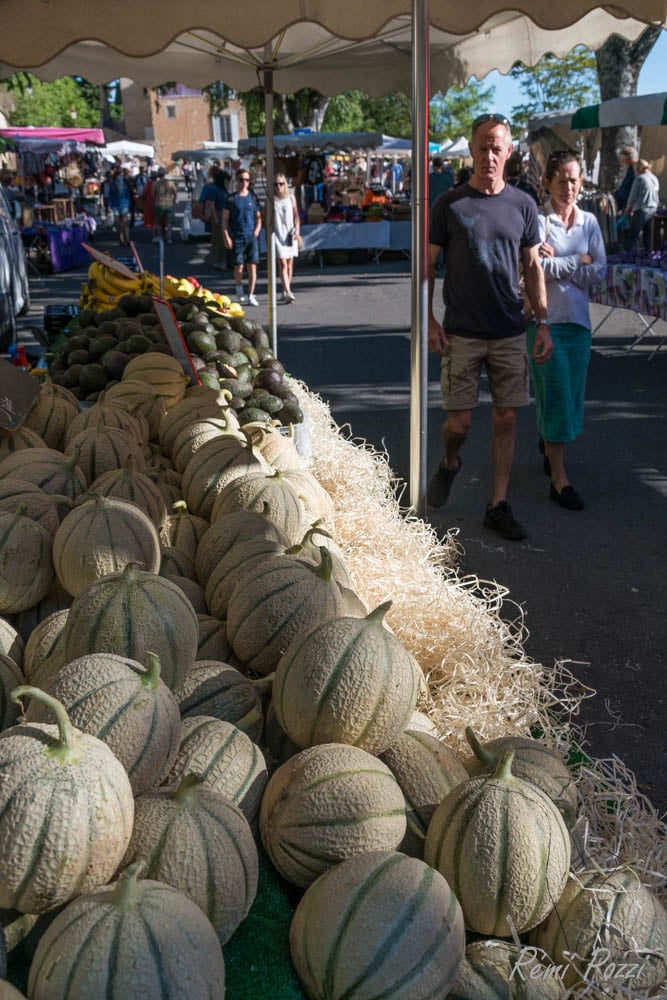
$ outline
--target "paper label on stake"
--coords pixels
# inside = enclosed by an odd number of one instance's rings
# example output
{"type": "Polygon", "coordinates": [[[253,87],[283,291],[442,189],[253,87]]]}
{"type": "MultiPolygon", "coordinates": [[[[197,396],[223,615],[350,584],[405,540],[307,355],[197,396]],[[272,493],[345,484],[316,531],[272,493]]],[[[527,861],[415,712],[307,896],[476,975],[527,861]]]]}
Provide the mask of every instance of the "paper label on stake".
{"type": "Polygon", "coordinates": [[[136,274],[125,265],[108,254],[102,251],[97,250],[84,242],[80,244],[91,256],[99,262],[124,277],[132,279],[136,279],[136,274]]]}
{"type": "Polygon", "coordinates": [[[30,410],[40,391],[40,384],[37,379],[33,377],[23,370],[0,358],[0,429],[11,431],[16,430],[30,410]]]}
{"type": "Polygon", "coordinates": [[[158,297],[153,297],[153,305],[172,353],[181,365],[184,371],[190,378],[190,385],[200,385],[201,381],[192,361],[192,358],[186,344],[172,308],[169,302],[158,297]]]}

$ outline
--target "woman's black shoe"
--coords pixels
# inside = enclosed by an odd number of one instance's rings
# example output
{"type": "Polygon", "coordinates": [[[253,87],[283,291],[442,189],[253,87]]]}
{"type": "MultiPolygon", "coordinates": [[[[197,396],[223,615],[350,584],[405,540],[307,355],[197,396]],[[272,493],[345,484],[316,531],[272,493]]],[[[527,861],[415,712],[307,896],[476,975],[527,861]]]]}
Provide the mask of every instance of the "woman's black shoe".
{"type": "Polygon", "coordinates": [[[556,490],[552,482],[550,489],[550,498],[560,506],[566,509],[573,510],[581,510],[584,506],[583,500],[574,488],[569,484],[563,487],[561,491],[556,490]]]}

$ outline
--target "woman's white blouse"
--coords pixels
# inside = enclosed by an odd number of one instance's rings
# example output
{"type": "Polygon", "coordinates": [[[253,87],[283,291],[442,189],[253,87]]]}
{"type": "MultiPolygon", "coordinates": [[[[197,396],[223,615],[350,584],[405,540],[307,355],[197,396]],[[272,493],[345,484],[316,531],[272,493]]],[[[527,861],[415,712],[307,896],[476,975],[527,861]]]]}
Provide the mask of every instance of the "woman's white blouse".
{"type": "Polygon", "coordinates": [[[541,258],[547,285],[548,323],[575,323],[590,329],[589,289],[604,280],[606,273],[606,253],[600,227],[594,215],[575,206],[575,222],[569,230],[552,208],[548,201],[539,214],[540,235],[542,243],[546,240],[556,251],[556,257],[541,258]],[[581,255],[586,253],[592,257],[594,263],[586,265],[581,263],[581,255]]]}

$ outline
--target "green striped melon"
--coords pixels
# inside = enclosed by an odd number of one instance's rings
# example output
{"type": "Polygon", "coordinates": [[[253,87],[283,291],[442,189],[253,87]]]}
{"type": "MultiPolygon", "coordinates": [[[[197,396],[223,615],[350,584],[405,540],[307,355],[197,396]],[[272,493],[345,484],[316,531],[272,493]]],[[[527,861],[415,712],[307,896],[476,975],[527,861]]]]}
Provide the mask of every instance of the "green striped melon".
{"type": "Polygon", "coordinates": [[[208,614],[198,614],[199,637],[196,660],[213,660],[227,663],[232,652],[227,636],[225,622],[218,619],[208,614]]]}
{"type": "Polygon", "coordinates": [[[147,467],[146,472],[155,484],[162,495],[168,509],[171,509],[176,502],[183,500],[182,483],[182,477],[174,470],[169,468],[161,469],[152,469],[147,467]]]}
{"type": "Polygon", "coordinates": [[[68,609],[71,605],[73,598],[60,584],[54,576],[54,583],[43,599],[15,616],[14,623],[23,640],[27,642],[30,636],[37,625],[50,615],[57,611],[68,609]]]}
{"type": "Polygon", "coordinates": [[[73,499],[85,492],[87,485],[85,477],[78,465],[78,451],[65,455],[53,449],[45,448],[23,449],[0,461],[0,479],[16,478],[33,483],[50,495],[57,494],[73,499]]]}
{"type": "Polygon", "coordinates": [[[127,377],[106,390],[106,399],[122,406],[134,416],[139,411],[148,422],[149,440],[156,440],[158,436],[161,422],[166,410],[163,399],[158,392],[145,382],[127,377]]]}
{"type": "Polygon", "coordinates": [[[630,867],[620,867],[615,869],[580,872],[570,878],[563,892],[545,921],[529,935],[529,944],[542,950],[553,964],[564,970],[563,982],[566,987],[574,988],[581,983],[601,982],[606,990],[629,988],[633,997],[664,986],[667,981],[667,912],[655,893],[641,882],[639,874],[630,867]]]}
{"type": "Polygon", "coordinates": [[[52,499],[36,484],[10,476],[0,481],[0,512],[14,513],[20,504],[24,505],[26,515],[39,523],[53,536],[57,531],[60,521],[58,509],[52,499]]]}
{"type": "Polygon", "coordinates": [[[34,431],[21,424],[12,434],[0,437],[0,460],[16,452],[27,449],[36,448],[44,448],[48,447],[46,443],[41,436],[34,431]]]}
{"type": "Polygon", "coordinates": [[[260,451],[267,462],[274,468],[284,472],[292,470],[300,471],[305,469],[305,461],[299,454],[295,446],[293,425],[288,426],[289,434],[284,434],[274,426],[253,425],[245,425],[245,429],[255,447],[260,451]]]}
{"type": "Polygon", "coordinates": [[[181,684],[194,662],[198,640],[197,618],[191,604],[179,588],[160,576],[128,566],[122,572],[111,574],[91,584],[74,599],[67,621],[64,640],[66,656],[70,660],[96,652],[111,652],[144,662],[147,652],[154,652],[160,658],[162,679],[173,690],[181,684]]]}
{"type": "Polygon", "coordinates": [[[239,807],[252,827],[256,826],[261,802],[268,778],[266,763],[258,746],[244,733],[232,724],[208,716],[194,716],[183,718],[181,744],[176,760],[164,782],[167,787],[179,782],[185,775],[191,773],[199,775],[206,787],[227,797],[239,807]]]}
{"type": "Polygon", "coordinates": [[[107,575],[120,572],[129,564],[152,573],[159,572],[161,553],[157,530],[149,518],[136,504],[116,498],[93,494],[90,499],[79,503],[63,520],[53,540],[53,564],[59,581],[72,596],[77,596],[91,583],[107,575]]]}
{"type": "Polygon", "coordinates": [[[448,1000],[559,1000],[564,997],[564,990],[556,969],[543,965],[531,949],[508,942],[494,939],[473,941],[466,947],[464,959],[460,967],[457,979],[451,991],[447,994],[448,1000]]]}
{"type": "Polygon", "coordinates": [[[318,520],[329,527],[335,523],[335,510],[333,500],[328,492],[310,471],[306,469],[299,470],[291,469],[284,473],[287,480],[294,489],[304,505],[308,519],[314,521],[318,520]]]}
{"type": "Polygon", "coordinates": [[[20,723],[0,734],[0,770],[3,776],[0,793],[0,906],[31,914],[44,912],[110,880],[130,841],[134,810],[132,791],[125,769],[103,742],[74,728],[61,704],[34,687],[17,687],[12,697],[39,699],[49,706],[57,724],[20,723]]]}
{"type": "Polygon", "coordinates": [[[224,662],[209,660],[196,661],[176,694],[183,718],[194,716],[209,716],[231,723],[249,736],[254,742],[258,742],[263,730],[263,715],[261,701],[261,683],[247,677],[235,668],[224,662]]]}
{"type": "Polygon", "coordinates": [[[405,797],[407,808],[407,834],[399,847],[402,852],[422,859],[427,828],[436,808],[453,788],[468,777],[465,767],[453,751],[437,738],[424,732],[406,730],[379,758],[391,769],[405,797]]]}
{"type": "Polygon", "coordinates": [[[89,485],[105,473],[121,469],[131,454],[139,472],[145,468],[145,461],[142,449],[138,442],[125,431],[119,428],[100,426],[102,427],[90,427],[80,432],[66,444],[66,454],[78,453],[78,464],[89,485]]]}
{"type": "Polygon", "coordinates": [[[275,670],[280,658],[296,635],[341,614],[343,609],[342,595],[331,575],[331,562],[326,550],[322,549],[322,563],[318,568],[287,556],[270,557],[249,569],[231,595],[227,611],[227,632],[234,652],[250,671],[265,675],[275,670]]]}
{"type": "Polygon", "coordinates": [[[396,637],[383,626],[383,620],[392,603],[387,601],[364,618],[336,617],[298,634],[282,656],[276,668],[272,699],[278,722],[288,736],[302,748],[324,743],[343,743],[360,747],[370,753],[381,754],[400,737],[415,707],[418,690],[418,674],[413,657],[396,637]]]}
{"type": "Polygon", "coordinates": [[[534,784],[512,775],[513,752],[509,751],[502,759],[493,775],[468,779],[455,786],[437,808],[427,830],[423,859],[444,875],[462,906],[466,926],[477,933],[502,937],[525,932],[538,924],[550,911],[561,893],[567,879],[570,860],[570,838],[560,813],[550,798],[534,784]]]}
{"type": "Polygon", "coordinates": [[[403,795],[390,769],[376,757],[357,747],[334,744],[322,744],[302,751],[280,766],[269,779],[262,801],[260,813],[260,832],[264,846],[273,864],[282,876],[297,886],[306,887],[329,868],[353,855],[373,851],[394,851],[403,838],[406,830],[406,807],[403,795]]]}
{"type": "Polygon", "coordinates": [[[259,475],[249,470],[250,474],[237,478],[230,482],[221,490],[210,512],[211,523],[215,523],[218,519],[241,509],[261,512],[266,509],[267,515],[278,524],[294,545],[300,542],[309,525],[304,505],[294,489],[280,471],[259,475]]]}
{"type": "Polygon", "coordinates": [[[294,966],[308,997],[324,1000],[369,1000],[373,998],[392,1000],[444,1000],[456,978],[464,954],[465,938],[460,906],[443,877],[419,860],[391,851],[372,851],[347,859],[326,872],[307,888],[297,907],[290,928],[290,948],[294,966]]]}
{"type": "Polygon", "coordinates": [[[151,478],[138,468],[134,456],[130,453],[121,468],[108,471],[92,482],[90,492],[103,496],[112,497],[134,503],[147,515],[159,531],[163,530],[167,522],[167,508],[162,494],[151,478]]]}
{"type": "Polygon", "coordinates": [[[185,577],[192,581],[196,581],[196,575],[194,561],[186,554],[182,550],[166,545],[160,545],[160,554],[159,571],[162,576],[176,575],[185,577]]]}
{"type": "Polygon", "coordinates": [[[197,550],[200,540],[209,528],[209,521],[189,512],[185,501],[178,501],[173,504],[173,513],[167,517],[161,531],[161,541],[166,545],[174,548],[182,552],[192,560],[196,559],[197,550]]]}
{"type": "Polygon", "coordinates": [[[0,730],[5,730],[16,722],[20,714],[20,708],[16,701],[12,699],[11,694],[16,687],[25,684],[25,678],[18,666],[10,657],[4,654],[0,654],[0,730]]]}
{"type": "Polygon", "coordinates": [[[469,744],[473,750],[475,757],[468,766],[468,773],[472,776],[491,773],[497,766],[502,755],[511,749],[515,753],[512,769],[514,775],[537,784],[558,806],[568,827],[572,827],[576,820],[578,801],[577,789],[572,774],[559,756],[540,742],[529,738],[514,736],[498,738],[482,745],[471,727],[467,727],[465,733],[469,744]]]}
{"type": "MultiPolygon", "coordinates": [[[[104,742],[126,769],[135,796],[142,794],[157,785],[173,764],[179,749],[181,736],[181,722],[178,702],[160,676],[160,660],[152,653],[147,653],[145,666],[136,660],[110,653],[97,653],[73,660],[64,665],[48,685],[47,692],[63,705],[73,725],[104,742]]],[[[48,716],[47,708],[34,701],[29,704],[26,714],[27,721],[44,722],[48,716]]]]}
{"type": "Polygon", "coordinates": [[[200,415],[192,418],[179,432],[174,440],[169,454],[174,467],[177,471],[183,474],[189,463],[202,447],[210,441],[226,436],[230,436],[247,446],[247,439],[234,423],[230,423],[225,417],[200,415]]]}
{"type": "Polygon", "coordinates": [[[206,788],[197,776],[190,774],[175,788],[159,789],[138,797],[135,803],[135,821],[131,840],[122,863],[123,866],[136,861],[145,861],[145,876],[178,888],[202,909],[215,929],[221,944],[225,945],[247,914],[257,893],[258,873],[258,853],[248,821],[237,806],[219,793],[206,788]]]}
{"type": "Polygon", "coordinates": [[[406,727],[406,731],[417,732],[423,732],[439,739],[439,731],[437,725],[428,715],[423,712],[416,710],[412,715],[406,727]]]}
{"type": "Polygon", "coordinates": [[[272,538],[256,538],[235,544],[221,557],[212,571],[205,586],[206,601],[211,614],[220,619],[225,619],[230,598],[236,586],[254,566],[265,563],[267,558],[281,555],[286,556],[287,548],[272,538]]]}
{"type": "Polygon", "coordinates": [[[22,993],[8,981],[0,980],[0,1000],[26,1000],[25,995],[22,993]]]}
{"type": "Polygon", "coordinates": [[[107,997],[152,1000],[214,1000],[224,1000],[224,962],[221,947],[214,929],[201,909],[182,893],[161,882],[138,879],[139,862],[121,874],[117,882],[81,896],[59,913],[41,939],[30,968],[28,990],[31,1000],[73,1000],[74,996],[88,999],[107,997]]]}
{"type": "Polygon", "coordinates": [[[81,411],[79,402],[69,390],[64,390],[50,382],[41,385],[39,394],[24,421],[24,426],[37,433],[44,441],[47,448],[63,451],[67,428],[81,411]]]}
{"type": "Polygon", "coordinates": [[[160,398],[166,410],[170,408],[183,399],[189,380],[180,363],[172,356],[156,352],[149,352],[132,358],[123,371],[122,381],[138,381],[146,383],[160,398]]]}
{"type": "Polygon", "coordinates": [[[20,612],[30,608],[45,597],[54,582],[54,571],[52,559],[52,537],[46,529],[26,515],[23,506],[19,505],[16,513],[0,513],[0,614],[10,614],[20,612]]]}
{"type": "Polygon", "coordinates": [[[263,473],[269,468],[259,454],[254,452],[246,440],[242,441],[231,435],[223,435],[206,442],[192,458],[183,472],[182,487],[183,495],[189,508],[200,517],[210,519],[216,498],[228,483],[249,473],[263,473]]]}
{"type": "Polygon", "coordinates": [[[64,650],[64,628],[70,609],[66,608],[51,613],[35,626],[25,645],[24,666],[25,677],[32,684],[39,687],[44,687],[47,682],[45,679],[55,674],[66,662],[64,650]]]}
{"type": "Polygon", "coordinates": [[[81,412],[70,422],[66,430],[65,439],[65,447],[69,444],[75,436],[87,429],[94,428],[111,427],[125,431],[133,440],[145,445],[148,441],[149,430],[147,421],[140,411],[136,410],[137,416],[131,413],[119,403],[107,398],[106,393],[102,392],[94,404],[81,412]]]}
{"type": "Polygon", "coordinates": [[[197,578],[202,586],[206,587],[211,574],[218,563],[235,544],[257,538],[272,539],[285,548],[289,547],[291,541],[285,533],[268,515],[268,507],[259,512],[241,510],[226,516],[215,523],[204,533],[198,546],[195,561],[197,578]]]}
{"type": "Polygon", "coordinates": [[[187,577],[178,574],[164,573],[161,569],[161,575],[166,579],[170,581],[182,591],[188,599],[197,615],[208,615],[208,609],[203,588],[201,588],[197,582],[187,577]]]}
{"type": "Polygon", "coordinates": [[[6,619],[0,617],[0,652],[10,657],[21,670],[23,667],[23,660],[25,648],[25,643],[15,627],[6,619]]]}
{"type": "Polygon", "coordinates": [[[164,417],[161,423],[159,431],[159,443],[164,453],[171,456],[174,448],[174,444],[180,433],[195,421],[204,418],[213,418],[224,422],[225,432],[230,433],[238,432],[239,426],[238,419],[235,412],[229,405],[224,395],[208,387],[201,386],[209,395],[203,394],[193,398],[188,389],[183,400],[173,406],[164,417]]]}

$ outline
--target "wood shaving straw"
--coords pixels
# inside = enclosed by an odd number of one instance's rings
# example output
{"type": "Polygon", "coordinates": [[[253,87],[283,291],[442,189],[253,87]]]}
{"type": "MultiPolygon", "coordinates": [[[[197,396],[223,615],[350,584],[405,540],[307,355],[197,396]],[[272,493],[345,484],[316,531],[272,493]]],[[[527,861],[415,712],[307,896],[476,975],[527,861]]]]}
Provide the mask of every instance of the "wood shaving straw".
{"type": "MultiPolygon", "coordinates": [[[[458,545],[453,531],[442,542],[432,527],[400,506],[401,486],[389,466],[387,456],[335,424],[327,405],[300,382],[290,382],[300,401],[311,442],[310,470],[332,497],[335,514],[328,528],[343,552],[358,594],[370,610],[388,599],[393,602],[386,621],[421,666],[428,681],[429,699],[421,706],[437,725],[440,735],[462,758],[471,756],[463,732],[470,724],[483,740],[509,735],[529,736],[536,727],[542,731],[545,743],[566,756],[571,744],[586,745],[581,732],[572,722],[583,700],[595,693],[578,682],[562,661],[549,669],[526,658],[523,648],[525,629],[520,608],[513,623],[499,617],[509,591],[495,582],[457,574],[458,545]]],[[[662,824],[645,797],[639,794],[632,774],[615,758],[580,769],[580,787],[588,829],[587,852],[598,862],[631,863],[657,888],[656,872],[664,870],[664,848],[656,846],[662,824]],[[606,802],[613,802],[615,808],[606,813],[606,802]]]]}

